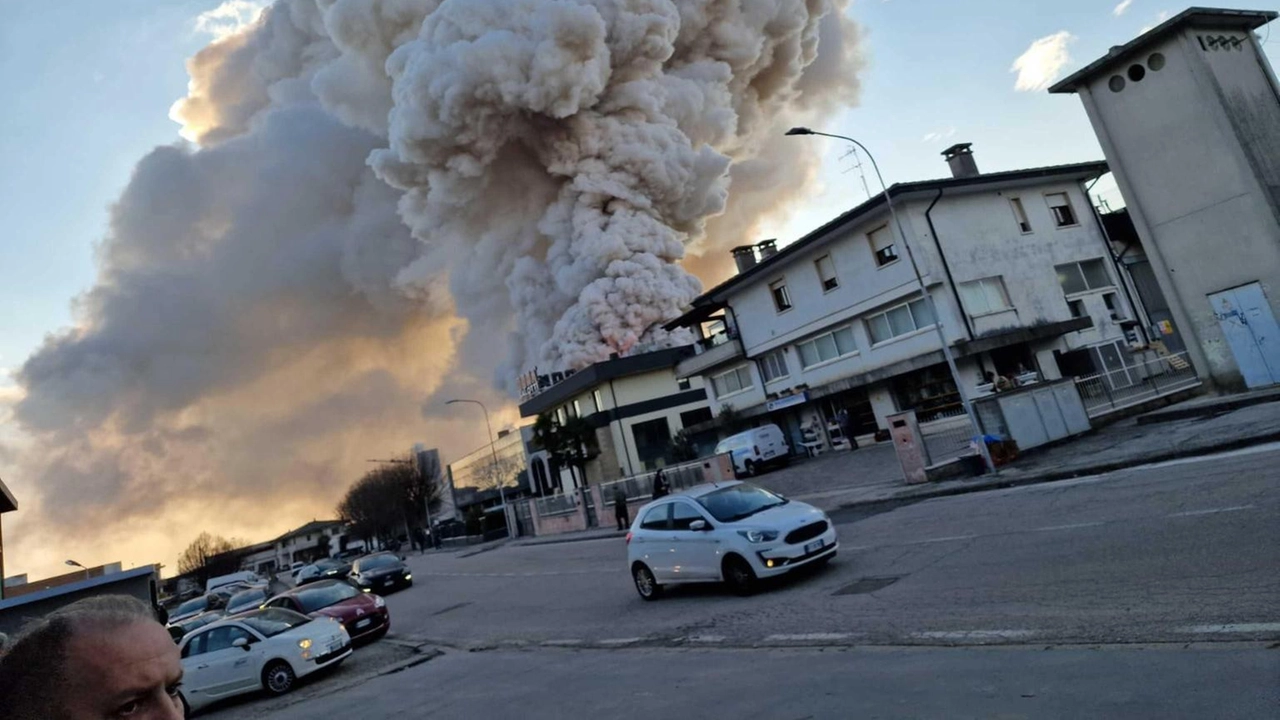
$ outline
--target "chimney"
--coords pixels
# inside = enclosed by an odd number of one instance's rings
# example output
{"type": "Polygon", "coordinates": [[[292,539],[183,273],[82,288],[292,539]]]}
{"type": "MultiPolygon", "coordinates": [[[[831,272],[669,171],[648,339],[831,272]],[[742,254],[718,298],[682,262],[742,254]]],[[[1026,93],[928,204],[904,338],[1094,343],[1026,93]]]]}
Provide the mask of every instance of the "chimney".
{"type": "Polygon", "coordinates": [[[737,268],[739,274],[747,272],[757,264],[756,247],[749,245],[735,247],[732,252],[737,268]]]}
{"type": "Polygon", "coordinates": [[[942,153],[949,165],[954,179],[974,177],[980,174],[972,153],[970,143],[959,143],[949,148],[942,153]]]}
{"type": "Polygon", "coordinates": [[[776,239],[770,239],[759,242],[756,246],[760,261],[763,261],[777,254],[776,239]]]}

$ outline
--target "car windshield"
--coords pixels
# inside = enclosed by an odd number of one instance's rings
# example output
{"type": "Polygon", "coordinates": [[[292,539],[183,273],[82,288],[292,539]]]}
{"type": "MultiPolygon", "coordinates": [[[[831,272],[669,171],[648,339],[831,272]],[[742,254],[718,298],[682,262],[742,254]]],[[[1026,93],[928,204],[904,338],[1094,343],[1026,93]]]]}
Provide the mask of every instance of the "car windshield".
{"type": "Polygon", "coordinates": [[[322,608],[330,606],[361,594],[357,589],[345,582],[325,582],[312,585],[295,593],[296,600],[305,612],[310,613],[322,608]]]}
{"type": "Polygon", "coordinates": [[[291,610],[280,608],[267,608],[238,619],[243,623],[266,637],[271,637],[287,631],[311,621],[311,618],[291,610]]]}
{"type": "Polygon", "coordinates": [[[247,590],[234,594],[228,602],[227,609],[229,613],[239,609],[243,609],[260,605],[266,597],[266,593],[262,590],[247,590]]]}
{"type": "Polygon", "coordinates": [[[743,483],[713,491],[695,499],[717,520],[723,522],[732,522],[751,516],[769,508],[782,505],[789,501],[768,491],[753,485],[743,483]]]}
{"type": "Polygon", "coordinates": [[[321,570],[326,570],[335,569],[340,567],[344,564],[340,561],[332,559],[324,559],[315,563],[316,567],[321,570]]]}
{"type": "Polygon", "coordinates": [[[398,558],[392,555],[377,555],[365,558],[358,561],[358,571],[364,571],[396,567],[400,562],[398,558]]]}
{"type": "Polygon", "coordinates": [[[208,598],[205,596],[189,600],[181,604],[174,613],[176,615],[181,615],[203,611],[208,608],[208,598]]]}

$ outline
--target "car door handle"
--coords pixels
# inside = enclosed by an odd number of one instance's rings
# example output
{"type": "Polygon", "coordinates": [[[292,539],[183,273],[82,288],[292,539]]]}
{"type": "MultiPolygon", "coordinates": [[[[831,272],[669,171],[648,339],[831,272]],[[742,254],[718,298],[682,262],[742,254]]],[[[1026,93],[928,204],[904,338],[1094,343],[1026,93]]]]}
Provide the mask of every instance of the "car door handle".
{"type": "Polygon", "coordinates": [[[200,670],[205,669],[209,667],[207,664],[201,664],[196,666],[196,669],[200,670]]]}

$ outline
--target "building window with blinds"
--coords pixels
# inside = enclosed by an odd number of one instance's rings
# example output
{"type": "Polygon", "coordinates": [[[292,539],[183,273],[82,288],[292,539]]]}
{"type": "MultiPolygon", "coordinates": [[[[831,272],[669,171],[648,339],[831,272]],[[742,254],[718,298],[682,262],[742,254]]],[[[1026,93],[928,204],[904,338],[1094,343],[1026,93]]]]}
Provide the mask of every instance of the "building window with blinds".
{"type": "Polygon", "coordinates": [[[786,360],[785,354],[783,349],[779,349],[768,353],[760,358],[760,366],[766,383],[772,382],[789,376],[789,371],[786,360]]]}
{"type": "Polygon", "coordinates": [[[751,389],[753,385],[751,374],[748,366],[740,366],[727,372],[713,377],[712,382],[717,398],[721,398],[751,389]]]}
{"type": "Polygon", "coordinates": [[[1001,276],[996,276],[969,282],[961,283],[958,288],[966,310],[971,318],[1009,310],[1011,306],[1003,280],[1001,276]]]}
{"type": "Polygon", "coordinates": [[[923,298],[893,307],[883,312],[868,317],[866,321],[873,344],[878,344],[933,326],[936,321],[929,305],[923,298]]]}
{"type": "Polygon", "coordinates": [[[887,225],[869,233],[868,237],[878,267],[882,267],[897,261],[898,256],[893,236],[887,225]]]}

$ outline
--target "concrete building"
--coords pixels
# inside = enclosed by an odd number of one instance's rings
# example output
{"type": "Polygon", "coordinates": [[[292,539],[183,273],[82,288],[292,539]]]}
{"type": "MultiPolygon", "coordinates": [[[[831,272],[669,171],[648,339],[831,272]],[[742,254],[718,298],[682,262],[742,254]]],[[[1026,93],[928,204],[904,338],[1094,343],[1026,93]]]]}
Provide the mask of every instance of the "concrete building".
{"type": "Polygon", "coordinates": [[[851,434],[865,438],[887,431],[886,414],[915,408],[923,422],[962,414],[958,393],[945,363],[934,324],[940,322],[971,396],[982,391],[984,372],[1037,374],[1044,379],[1095,372],[1130,362],[1129,345],[1141,341],[1131,300],[1117,280],[1117,269],[1084,185],[1108,172],[1101,162],[982,174],[969,146],[961,144],[944,152],[954,176],[945,179],[897,184],[889,189],[938,317],[930,311],[881,194],[778,251],[772,241],[736,249],[739,274],[696,299],[689,313],[666,326],[694,328],[701,336],[696,355],[681,360],[675,375],[682,379],[705,378],[712,408],[717,415],[729,406],[742,415],[779,424],[793,445],[832,444],[835,414],[842,408],[850,413],[851,434]]]}
{"type": "Polygon", "coordinates": [[[70,575],[77,576],[74,581],[55,585],[19,596],[0,600],[0,633],[11,634],[17,632],[30,620],[42,617],[60,608],[82,599],[99,595],[116,594],[130,595],[154,607],[158,605],[158,572],[156,566],[148,565],[120,572],[117,565],[117,571],[84,579],[83,573],[70,575]]]}
{"type": "Polygon", "coordinates": [[[73,584],[85,580],[122,572],[122,562],[115,562],[98,566],[82,568],[55,576],[29,582],[25,574],[17,578],[6,578],[5,583],[7,600],[54,588],[73,584]]]}
{"type": "Polygon", "coordinates": [[[1080,95],[1121,191],[1175,325],[1184,336],[1189,354],[1200,376],[1226,390],[1280,383],[1280,331],[1275,318],[1280,286],[1280,85],[1253,31],[1277,18],[1277,12],[1190,8],[1111,52],[1051,88],[1050,92],[1080,95]]]}
{"type": "Polygon", "coordinates": [[[9,512],[13,512],[17,510],[18,506],[16,499],[0,478],[0,600],[4,600],[5,594],[3,582],[5,575],[3,525],[3,515],[9,512]]]}
{"type": "MultiPolygon", "coordinates": [[[[704,423],[712,419],[707,393],[700,377],[677,378],[675,370],[679,362],[693,355],[693,348],[686,346],[655,351],[604,361],[550,383],[536,382],[527,387],[520,409],[523,418],[550,412],[561,424],[571,417],[582,417],[595,427],[600,454],[587,465],[585,482],[590,485],[635,475],[674,463],[672,439],[683,428],[704,423]]],[[[571,492],[583,483],[566,470],[554,473],[545,451],[533,447],[529,459],[530,477],[534,486],[553,493],[571,492]]]]}

